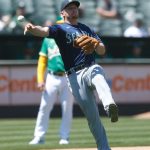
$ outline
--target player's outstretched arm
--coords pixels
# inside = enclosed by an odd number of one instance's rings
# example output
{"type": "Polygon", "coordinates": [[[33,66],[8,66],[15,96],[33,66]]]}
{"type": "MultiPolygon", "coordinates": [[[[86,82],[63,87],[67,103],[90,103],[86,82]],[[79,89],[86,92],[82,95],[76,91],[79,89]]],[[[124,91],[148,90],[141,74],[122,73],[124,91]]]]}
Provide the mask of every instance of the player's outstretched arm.
{"type": "Polygon", "coordinates": [[[49,28],[48,27],[36,26],[30,23],[27,23],[25,26],[24,30],[24,34],[26,34],[28,32],[35,36],[43,37],[47,37],[49,34],[49,28]]]}

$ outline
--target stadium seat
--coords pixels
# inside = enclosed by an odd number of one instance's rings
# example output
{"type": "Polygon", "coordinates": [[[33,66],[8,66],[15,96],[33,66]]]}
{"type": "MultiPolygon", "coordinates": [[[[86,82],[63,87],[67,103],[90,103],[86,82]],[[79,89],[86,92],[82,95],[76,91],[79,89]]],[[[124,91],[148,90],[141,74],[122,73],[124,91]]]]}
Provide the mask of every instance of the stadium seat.
{"type": "Polygon", "coordinates": [[[0,0],[0,13],[1,15],[8,14],[12,12],[12,5],[11,0],[0,0]]]}
{"type": "Polygon", "coordinates": [[[56,12],[55,5],[55,1],[49,0],[32,0],[34,1],[35,13],[34,18],[36,21],[36,23],[42,24],[47,20],[55,21],[56,19],[56,12]]]}
{"type": "MultiPolygon", "coordinates": [[[[96,7],[100,4],[101,4],[102,0],[79,0],[81,4],[82,9],[83,7],[84,15],[78,20],[83,23],[84,23],[93,28],[95,32],[99,32],[100,29],[103,35],[109,35],[118,36],[122,35],[122,32],[131,24],[132,16],[130,20],[129,20],[125,17],[129,14],[130,16],[133,12],[137,12],[142,13],[145,19],[144,18],[144,22],[149,28],[150,26],[150,0],[116,0],[118,7],[117,7],[119,11],[122,16],[122,20],[121,21],[117,20],[109,20],[104,23],[104,21],[96,12],[96,7]]],[[[0,12],[2,15],[5,14],[12,13],[15,9],[20,1],[24,1],[26,8],[28,14],[34,14],[30,17],[34,20],[35,23],[40,24],[41,24],[46,20],[56,21],[57,17],[60,13],[60,7],[63,0],[0,0],[0,12]]]]}
{"type": "MultiPolygon", "coordinates": [[[[121,5],[126,6],[136,6],[138,4],[137,0],[120,0],[117,2],[121,5]]],[[[144,0],[142,0],[142,1],[143,1],[144,0]]]]}
{"type": "Polygon", "coordinates": [[[102,18],[99,29],[100,30],[100,34],[106,36],[121,36],[122,34],[121,21],[116,19],[117,20],[109,20],[111,19],[103,20],[102,18]]]}

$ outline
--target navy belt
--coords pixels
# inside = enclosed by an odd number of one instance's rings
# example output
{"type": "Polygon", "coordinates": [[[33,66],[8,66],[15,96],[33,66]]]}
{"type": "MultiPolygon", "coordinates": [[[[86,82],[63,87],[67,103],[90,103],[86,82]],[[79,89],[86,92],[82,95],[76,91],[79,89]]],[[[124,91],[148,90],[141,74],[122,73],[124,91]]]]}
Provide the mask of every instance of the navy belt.
{"type": "Polygon", "coordinates": [[[72,67],[70,70],[66,71],[66,74],[69,75],[73,73],[74,72],[76,72],[85,68],[86,67],[88,67],[96,63],[92,63],[90,64],[82,64],[78,66],[72,67]]]}
{"type": "Polygon", "coordinates": [[[60,76],[64,76],[65,74],[65,72],[55,72],[49,71],[47,72],[53,75],[60,76]]]}

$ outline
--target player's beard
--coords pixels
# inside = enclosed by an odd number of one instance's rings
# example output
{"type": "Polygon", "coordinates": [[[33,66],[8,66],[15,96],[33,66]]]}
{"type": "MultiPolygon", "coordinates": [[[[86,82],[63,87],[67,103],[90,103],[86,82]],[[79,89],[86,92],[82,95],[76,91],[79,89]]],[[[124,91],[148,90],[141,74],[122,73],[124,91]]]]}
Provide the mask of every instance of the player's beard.
{"type": "Polygon", "coordinates": [[[77,14],[78,15],[68,16],[69,21],[70,20],[74,20],[78,19],[79,15],[77,14]]]}
{"type": "Polygon", "coordinates": [[[72,17],[68,17],[69,20],[74,20],[78,19],[77,15],[76,17],[74,16],[72,17]]]}

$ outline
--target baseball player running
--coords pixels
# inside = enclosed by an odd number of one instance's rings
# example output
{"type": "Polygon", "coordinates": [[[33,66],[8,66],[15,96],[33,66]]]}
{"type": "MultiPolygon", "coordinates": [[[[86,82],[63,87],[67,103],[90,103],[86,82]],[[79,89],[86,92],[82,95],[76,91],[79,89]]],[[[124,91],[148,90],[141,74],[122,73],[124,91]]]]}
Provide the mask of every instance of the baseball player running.
{"type": "Polygon", "coordinates": [[[72,97],[72,95],[67,84],[67,79],[65,73],[64,65],[58,48],[56,44],[54,39],[50,39],[46,38],[43,41],[41,50],[39,54],[40,55],[39,57],[37,71],[37,76],[38,86],[40,90],[43,90],[41,98],[41,102],[38,114],[34,133],[34,137],[32,141],[28,143],[31,144],[44,144],[45,140],[45,135],[48,128],[49,120],[49,116],[52,110],[54,104],[58,97],[60,101],[62,109],[62,120],[60,128],[60,139],[59,144],[69,144],[69,136],[72,119],[73,95],[72,97]],[[46,83],[44,81],[44,77],[46,69],[47,66],[47,70],[46,83]]]}
{"type": "Polygon", "coordinates": [[[25,26],[24,33],[28,32],[36,36],[54,38],[60,50],[69,82],[69,85],[76,100],[80,106],[85,115],[87,119],[90,130],[95,138],[98,150],[110,150],[105,130],[103,125],[100,119],[100,117],[94,94],[94,88],[97,92],[99,97],[100,98],[105,109],[111,119],[111,122],[115,122],[118,121],[118,109],[115,103],[113,98],[109,87],[105,79],[104,71],[102,67],[95,63],[94,55],[94,51],[100,55],[103,55],[105,52],[105,46],[97,35],[87,26],[83,24],[78,22],[78,8],[81,2],[70,0],[64,0],[61,6],[61,14],[64,19],[65,24],[55,25],[50,27],[46,27],[36,26],[30,23],[25,26]]]}

